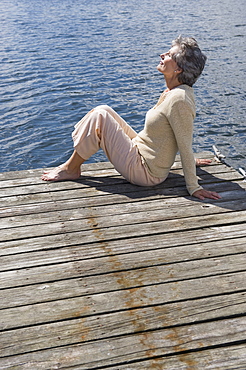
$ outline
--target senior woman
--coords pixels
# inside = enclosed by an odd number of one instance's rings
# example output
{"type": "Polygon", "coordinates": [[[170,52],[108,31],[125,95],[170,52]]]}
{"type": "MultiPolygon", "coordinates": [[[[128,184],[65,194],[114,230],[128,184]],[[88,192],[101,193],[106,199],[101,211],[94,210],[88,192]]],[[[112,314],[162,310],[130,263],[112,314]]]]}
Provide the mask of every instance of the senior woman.
{"type": "Polygon", "coordinates": [[[192,149],[193,123],[195,115],[195,105],[194,94],[192,86],[201,74],[207,58],[201,51],[195,39],[190,37],[184,38],[180,36],[172,43],[171,49],[160,56],[161,60],[157,68],[164,76],[167,88],[161,95],[156,105],[147,112],[143,131],[137,134],[113,109],[106,105],[99,106],[89,112],[76,124],[72,135],[74,143],[74,152],[66,162],[52,170],[43,174],[42,179],[48,181],[75,180],[81,176],[80,165],[92,155],[102,148],[117,171],[123,175],[129,182],[142,186],[153,186],[162,182],[166,179],[175,159],[176,153],[180,153],[188,193],[202,200],[206,198],[217,199],[221,198],[216,192],[205,190],[198,183],[196,172],[196,165],[209,164],[211,160],[199,159],[195,161],[192,149]]]}

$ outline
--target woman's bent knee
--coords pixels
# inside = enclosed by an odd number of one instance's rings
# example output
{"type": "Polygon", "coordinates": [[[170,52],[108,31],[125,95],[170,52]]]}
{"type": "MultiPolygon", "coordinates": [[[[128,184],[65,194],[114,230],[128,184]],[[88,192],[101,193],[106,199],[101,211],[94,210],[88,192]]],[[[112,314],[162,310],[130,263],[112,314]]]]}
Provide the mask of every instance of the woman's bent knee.
{"type": "Polygon", "coordinates": [[[108,112],[112,111],[112,108],[109,106],[105,104],[104,105],[100,105],[95,108],[97,110],[103,110],[108,112]]]}

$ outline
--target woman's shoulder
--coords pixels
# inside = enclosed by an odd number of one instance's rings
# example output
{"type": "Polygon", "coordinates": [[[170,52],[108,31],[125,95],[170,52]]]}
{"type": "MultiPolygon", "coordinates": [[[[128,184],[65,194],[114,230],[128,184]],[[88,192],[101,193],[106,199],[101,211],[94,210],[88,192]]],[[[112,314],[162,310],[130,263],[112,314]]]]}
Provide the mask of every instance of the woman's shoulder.
{"type": "Polygon", "coordinates": [[[170,91],[169,99],[170,99],[169,103],[175,104],[175,105],[180,103],[181,104],[186,104],[190,105],[195,106],[195,99],[194,92],[193,88],[187,85],[179,85],[179,86],[175,88],[170,91]]]}
{"type": "Polygon", "coordinates": [[[182,99],[184,100],[186,97],[187,96],[194,96],[194,92],[193,88],[187,85],[183,84],[176,87],[170,91],[170,97],[182,99]]]}
{"type": "Polygon", "coordinates": [[[166,99],[166,103],[167,115],[171,115],[175,113],[177,111],[182,111],[185,116],[186,112],[187,114],[191,114],[194,118],[196,113],[195,101],[194,97],[193,88],[188,86],[189,85],[181,85],[171,90],[168,99],[166,99]]]}

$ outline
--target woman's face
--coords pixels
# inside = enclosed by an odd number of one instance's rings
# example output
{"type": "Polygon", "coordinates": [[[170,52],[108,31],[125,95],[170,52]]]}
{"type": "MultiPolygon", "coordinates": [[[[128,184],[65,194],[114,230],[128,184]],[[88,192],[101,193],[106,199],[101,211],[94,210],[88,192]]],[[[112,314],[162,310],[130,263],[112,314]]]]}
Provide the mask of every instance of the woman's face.
{"type": "Polygon", "coordinates": [[[167,52],[160,55],[161,59],[161,60],[158,66],[157,67],[158,71],[164,74],[165,77],[172,77],[178,74],[179,69],[180,70],[176,62],[173,60],[172,55],[178,52],[178,46],[174,46],[167,52]]]}

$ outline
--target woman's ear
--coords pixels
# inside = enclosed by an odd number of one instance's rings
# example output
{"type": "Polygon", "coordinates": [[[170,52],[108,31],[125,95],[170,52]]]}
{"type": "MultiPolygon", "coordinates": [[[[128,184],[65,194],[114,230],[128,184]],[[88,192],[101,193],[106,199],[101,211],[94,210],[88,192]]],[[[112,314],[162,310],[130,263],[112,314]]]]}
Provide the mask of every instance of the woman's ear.
{"type": "Polygon", "coordinates": [[[184,70],[182,68],[178,67],[177,67],[175,71],[178,75],[179,74],[184,70]]]}

